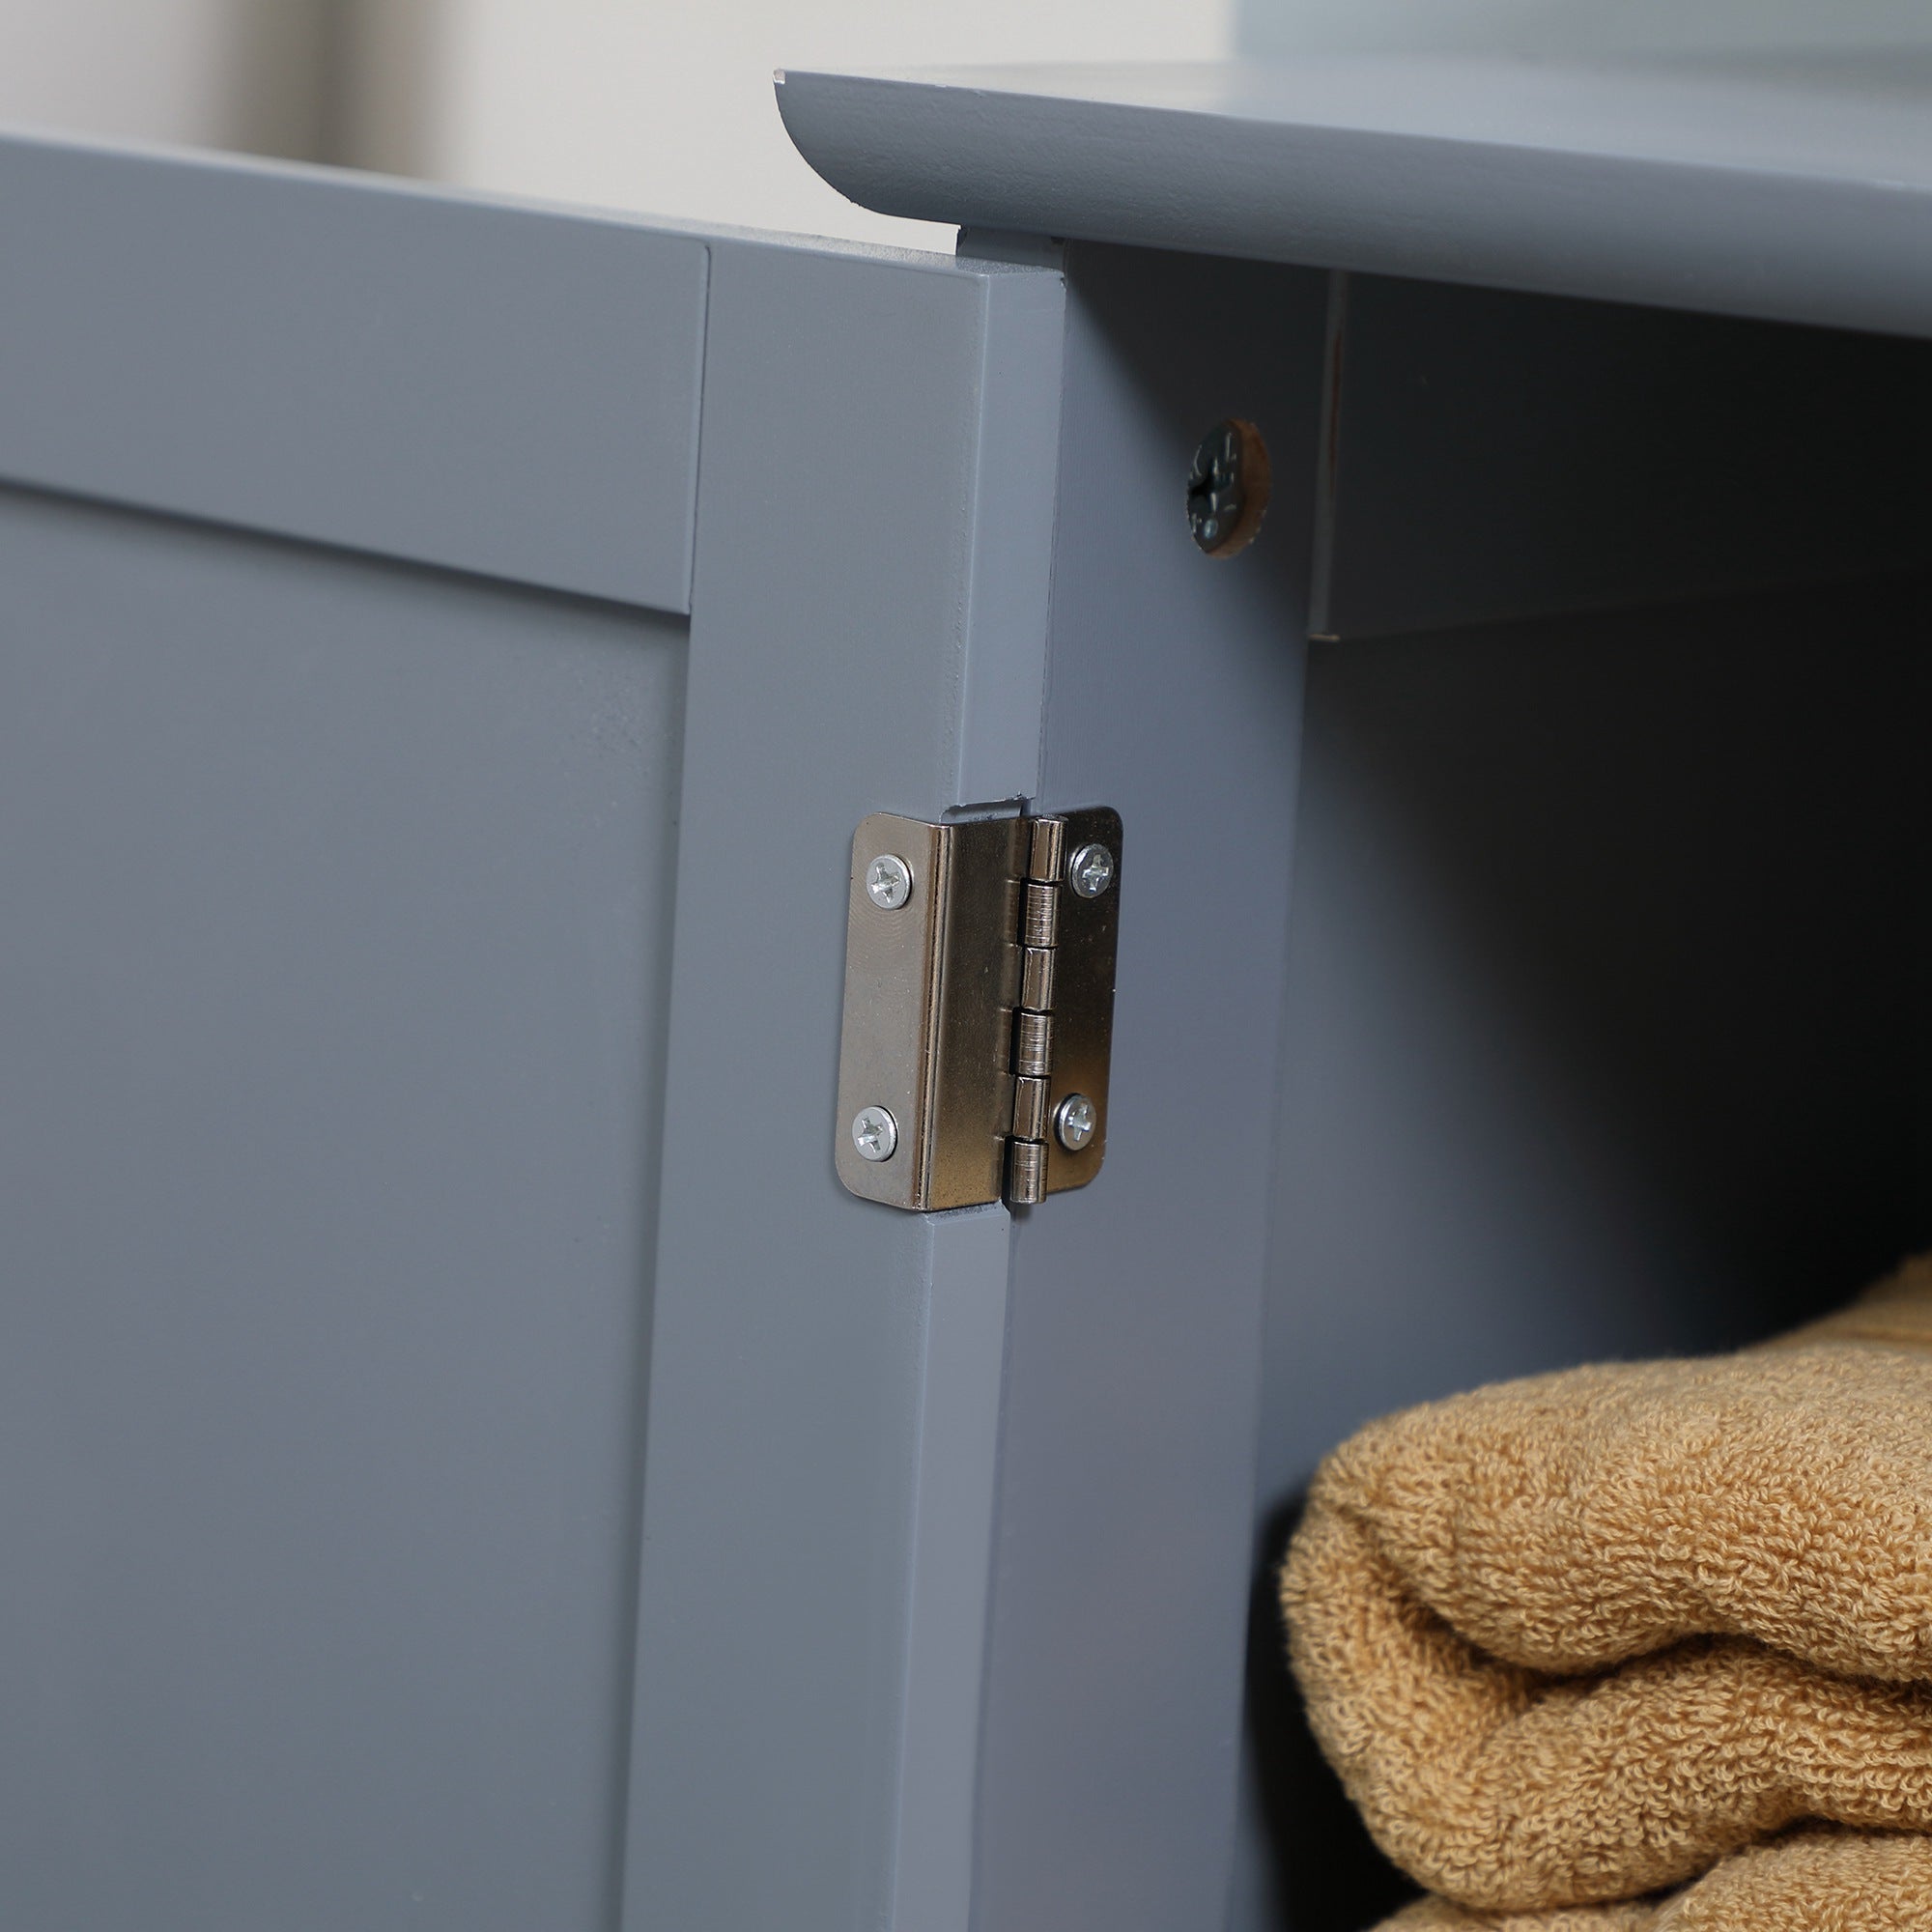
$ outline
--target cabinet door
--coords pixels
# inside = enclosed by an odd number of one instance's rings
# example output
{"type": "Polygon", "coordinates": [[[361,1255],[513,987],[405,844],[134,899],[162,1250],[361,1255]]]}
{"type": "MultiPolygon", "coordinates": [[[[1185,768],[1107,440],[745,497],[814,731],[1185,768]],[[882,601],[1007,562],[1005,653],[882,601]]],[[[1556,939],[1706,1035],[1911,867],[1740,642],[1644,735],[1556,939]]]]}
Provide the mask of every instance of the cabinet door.
{"type": "Polygon", "coordinates": [[[604,1926],[615,1913],[634,1621],[643,1376],[654,1255],[707,249],[700,241],[249,164],[136,156],[21,140],[0,154],[0,1405],[8,1444],[0,1474],[0,1918],[16,1927],[604,1926]]]}
{"type": "Polygon", "coordinates": [[[0,1918],[19,1928],[774,1927],[1209,1923],[1227,1887],[1253,1455],[1258,1332],[1324,292],[1317,275],[1096,251],[1081,270],[678,233],[274,166],[12,141],[0,145],[0,1918]],[[896,1213],[844,1193],[832,1158],[850,838],[867,813],[1019,808],[1119,807],[1127,829],[1109,1153],[1099,1180],[1029,1212],[896,1213]],[[1199,434],[1235,405],[1264,417],[1289,456],[1264,536],[1239,571],[1200,557],[1181,510],[1199,434]],[[1203,311],[1223,316],[1211,365],[1188,351],[1203,311]]]}

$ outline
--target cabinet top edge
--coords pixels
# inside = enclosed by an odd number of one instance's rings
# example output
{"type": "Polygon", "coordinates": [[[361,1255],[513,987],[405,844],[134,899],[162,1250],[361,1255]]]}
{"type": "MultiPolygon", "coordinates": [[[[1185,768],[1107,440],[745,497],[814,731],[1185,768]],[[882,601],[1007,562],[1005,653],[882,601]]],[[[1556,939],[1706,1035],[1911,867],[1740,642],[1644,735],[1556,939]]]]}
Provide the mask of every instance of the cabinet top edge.
{"type": "Polygon", "coordinates": [[[777,93],[785,127],[807,161],[849,198],[884,213],[1003,230],[1912,334],[1932,331],[1932,45],[1886,51],[1537,57],[1312,55],[1294,62],[945,70],[892,73],[781,72],[777,93]]]}

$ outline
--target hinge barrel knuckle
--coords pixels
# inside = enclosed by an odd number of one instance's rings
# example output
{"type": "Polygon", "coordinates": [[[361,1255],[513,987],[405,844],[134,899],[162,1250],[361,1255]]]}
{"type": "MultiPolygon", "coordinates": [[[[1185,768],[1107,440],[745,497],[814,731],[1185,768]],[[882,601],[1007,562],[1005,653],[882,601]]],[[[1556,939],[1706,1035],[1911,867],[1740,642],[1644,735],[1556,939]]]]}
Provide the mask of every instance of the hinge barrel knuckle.
{"type": "Polygon", "coordinates": [[[1053,1022],[1052,1015],[1022,1011],[1016,1017],[1013,1070],[1020,1077],[1044,1077],[1050,1070],[1053,1022]]]}
{"type": "Polygon", "coordinates": [[[1057,885],[1031,882],[1026,886],[1023,905],[1021,941],[1028,948],[1050,948],[1057,944],[1060,890],[1057,885]]]}
{"type": "Polygon", "coordinates": [[[1064,818],[1043,816],[1031,821],[1028,877],[1032,881],[1057,883],[1061,877],[1064,864],[1065,822],[1064,818]]]}
{"type": "Polygon", "coordinates": [[[1049,1092],[1046,1080],[1039,1076],[1021,1076],[1015,1079],[1014,1102],[1011,1125],[1012,1136],[1018,1140],[1044,1141],[1049,1114],[1049,1092]]]}
{"type": "Polygon", "coordinates": [[[1007,1197],[1011,1205],[1036,1206],[1044,1199],[1045,1189],[1047,1149],[1041,1141],[1016,1140],[1010,1143],[1007,1197]]]}
{"type": "Polygon", "coordinates": [[[1029,947],[1024,951],[1021,982],[1020,1006],[1031,1012],[1051,1012],[1053,1004],[1056,952],[1052,948],[1029,947]]]}

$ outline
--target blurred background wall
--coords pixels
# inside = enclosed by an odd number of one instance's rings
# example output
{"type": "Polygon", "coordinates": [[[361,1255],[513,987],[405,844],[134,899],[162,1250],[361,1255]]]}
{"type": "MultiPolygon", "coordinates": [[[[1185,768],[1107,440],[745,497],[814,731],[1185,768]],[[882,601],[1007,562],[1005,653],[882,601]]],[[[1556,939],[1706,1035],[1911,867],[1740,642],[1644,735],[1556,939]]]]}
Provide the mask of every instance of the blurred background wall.
{"type": "Polygon", "coordinates": [[[951,231],[860,212],[820,182],[789,147],[775,107],[771,77],[776,67],[888,67],[994,61],[1215,59],[1232,48],[1235,0],[0,0],[0,123],[221,147],[362,166],[495,190],[724,223],[951,248],[951,231]]]}
{"type": "Polygon", "coordinates": [[[775,67],[892,67],[977,62],[1175,61],[1374,48],[1655,50],[1690,60],[1702,48],[1932,45],[1929,0],[0,0],[0,123],[321,159],[500,191],[718,222],[949,247],[950,232],[855,210],[813,176],[787,144],[771,98],[775,67]]]}
{"type": "Polygon", "coordinates": [[[0,121],[123,137],[306,155],[320,142],[329,0],[0,0],[0,121]]]}

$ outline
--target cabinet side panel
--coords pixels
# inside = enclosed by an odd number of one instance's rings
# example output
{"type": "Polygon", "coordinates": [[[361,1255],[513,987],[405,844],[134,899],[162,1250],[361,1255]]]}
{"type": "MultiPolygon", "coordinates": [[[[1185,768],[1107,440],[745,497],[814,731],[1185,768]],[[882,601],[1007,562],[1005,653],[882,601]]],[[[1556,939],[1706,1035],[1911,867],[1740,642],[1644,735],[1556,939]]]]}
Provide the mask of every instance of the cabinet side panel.
{"type": "Polygon", "coordinates": [[[1118,1931],[1216,1925],[1225,1910],[1234,1823],[1260,1331],[1302,673],[1325,286],[1313,272],[1077,246],[1069,250],[1069,340],[1041,799],[1046,810],[1106,803],[1124,820],[1106,1165],[1091,1185],[1032,1209],[1016,1228],[980,1809],[979,1929],[1105,1925],[1118,1931]],[[1198,440],[1231,415],[1257,422],[1273,454],[1274,498],[1256,544],[1230,561],[1202,556],[1185,519],[1188,475],[1198,440]]]}

